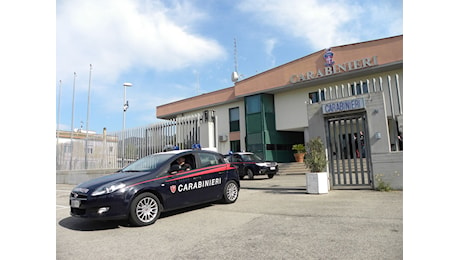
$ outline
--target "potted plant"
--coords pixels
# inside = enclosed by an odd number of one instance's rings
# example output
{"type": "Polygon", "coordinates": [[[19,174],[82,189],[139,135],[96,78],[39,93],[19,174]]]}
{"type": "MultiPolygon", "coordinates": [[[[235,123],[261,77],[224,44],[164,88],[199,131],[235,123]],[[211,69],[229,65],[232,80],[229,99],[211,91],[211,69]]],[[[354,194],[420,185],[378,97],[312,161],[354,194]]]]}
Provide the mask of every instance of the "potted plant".
{"type": "Polygon", "coordinates": [[[327,162],[325,148],[323,143],[320,137],[315,137],[317,138],[310,139],[307,144],[306,149],[305,163],[307,168],[309,168],[311,172],[306,174],[307,182],[307,193],[316,193],[314,194],[328,193],[329,188],[328,181],[328,174],[326,170],[327,162]]]}
{"type": "Polygon", "coordinates": [[[296,162],[304,162],[305,153],[306,153],[305,145],[303,144],[294,144],[291,149],[297,151],[294,154],[294,155],[296,162]]]}

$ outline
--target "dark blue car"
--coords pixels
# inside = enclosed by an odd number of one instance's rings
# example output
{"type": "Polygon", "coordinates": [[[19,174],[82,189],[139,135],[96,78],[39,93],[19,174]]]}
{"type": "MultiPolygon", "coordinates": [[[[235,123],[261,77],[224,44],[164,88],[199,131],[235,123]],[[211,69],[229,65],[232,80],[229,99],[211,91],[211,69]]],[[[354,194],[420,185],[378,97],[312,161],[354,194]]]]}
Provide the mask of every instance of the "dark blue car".
{"type": "Polygon", "coordinates": [[[225,158],[233,165],[238,168],[240,179],[242,179],[247,175],[249,179],[253,180],[255,175],[266,175],[270,178],[277,174],[278,170],[278,163],[273,161],[267,161],[263,160],[255,154],[250,152],[236,152],[229,154],[225,155],[225,158]]]}
{"type": "Polygon", "coordinates": [[[151,155],[142,158],[116,173],[91,180],[78,185],[71,191],[70,198],[71,215],[75,217],[103,219],[128,219],[132,225],[141,226],[153,224],[158,218],[162,212],[220,200],[226,203],[232,203],[237,200],[240,186],[238,173],[236,168],[225,161],[222,155],[215,152],[203,150],[175,150],[151,155]],[[183,160],[186,166],[179,165],[183,160]]]}

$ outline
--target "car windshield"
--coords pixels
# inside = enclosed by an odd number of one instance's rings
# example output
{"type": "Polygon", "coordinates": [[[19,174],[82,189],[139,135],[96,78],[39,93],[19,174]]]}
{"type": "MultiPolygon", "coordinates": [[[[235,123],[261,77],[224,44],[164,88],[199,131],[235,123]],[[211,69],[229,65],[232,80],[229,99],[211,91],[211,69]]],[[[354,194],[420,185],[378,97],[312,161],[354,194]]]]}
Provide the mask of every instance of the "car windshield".
{"type": "Polygon", "coordinates": [[[245,161],[262,161],[262,159],[258,156],[255,154],[241,154],[242,160],[245,161]]]}
{"type": "Polygon", "coordinates": [[[171,158],[175,154],[153,154],[148,156],[147,156],[140,159],[134,162],[123,169],[122,168],[122,172],[140,172],[153,170],[159,167],[166,161],[171,158]]]}

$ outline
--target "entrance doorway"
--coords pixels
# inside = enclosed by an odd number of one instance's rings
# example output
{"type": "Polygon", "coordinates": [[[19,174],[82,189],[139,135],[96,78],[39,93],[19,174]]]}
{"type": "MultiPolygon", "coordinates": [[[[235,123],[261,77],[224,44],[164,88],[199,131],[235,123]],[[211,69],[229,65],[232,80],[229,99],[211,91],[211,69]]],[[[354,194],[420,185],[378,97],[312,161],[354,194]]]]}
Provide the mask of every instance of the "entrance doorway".
{"type": "Polygon", "coordinates": [[[367,124],[366,113],[364,112],[357,114],[347,115],[325,118],[326,128],[326,133],[329,161],[329,171],[331,175],[331,184],[334,189],[372,189],[372,168],[370,154],[370,150],[368,128],[367,124]]]}

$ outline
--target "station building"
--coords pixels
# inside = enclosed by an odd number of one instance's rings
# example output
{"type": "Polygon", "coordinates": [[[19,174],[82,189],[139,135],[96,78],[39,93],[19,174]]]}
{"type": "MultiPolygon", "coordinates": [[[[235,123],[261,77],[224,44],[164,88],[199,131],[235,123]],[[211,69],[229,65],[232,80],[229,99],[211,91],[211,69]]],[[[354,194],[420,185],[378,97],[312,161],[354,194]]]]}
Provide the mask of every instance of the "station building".
{"type": "Polygon", "coordinates": [[[388,185],[394,189],[402,189],[403,179],[403,35],[333,47],[318,51],[256,75],[235,82],[234,86],[170,103],[158,106],[156,110],[158,119],[176,119],[199,113],[204,114],[212,125],[207,132],[209,145],[215,147],[217,151],[224,154],[230,151],[251,151],[268,160],[274,160],[281,163],[294,161],[292,145],[301,143],[305,144],[312,138],[320,136],[327,149],[331,188],[375,188],[379,185],[388,185]]]}

